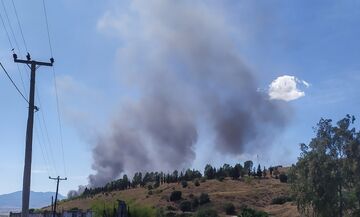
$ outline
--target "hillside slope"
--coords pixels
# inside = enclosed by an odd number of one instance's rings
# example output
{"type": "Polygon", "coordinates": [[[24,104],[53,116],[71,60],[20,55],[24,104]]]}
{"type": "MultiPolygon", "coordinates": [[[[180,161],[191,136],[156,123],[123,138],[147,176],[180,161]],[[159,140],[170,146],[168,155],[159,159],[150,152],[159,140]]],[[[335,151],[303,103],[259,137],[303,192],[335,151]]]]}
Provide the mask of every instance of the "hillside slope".
{"type": "Polygon", "coordinates": [[[99,194],[92,197],[81,199],[76,199],[59,203],[59,210],[63,209],[66,210],[76,208],[86,210],[100,204],[112,204],[118,199],[124,200],[133,205],[138,205],[156,208],[164,207],[165,208],[171,206],[177,208],[179,203],[170,202],[169,197],[172,191],[177,190],[182,191],[182,199],[189,199],[193,196],[198,196],[202,193],[208,193],[210,197],[212,207],[218,211],[221,216],[226,216],[223,208],[224,204],[229,202],[233,203],[238,211],[244,205],[260,210],[268,212],[271,216],[284,217],[298,217],[299,215],[295,205],[290,202],[280,205],[271,205],[272,199],[279,196],[288,195],[289,190],[289,186],[276,179],[264,179],[260,180],[254,179],[250,181],[237,181],[227,179],[221,182],[217,180],[208,180],[202,183],[197,187],[191,182],[188,183],[188,187],[184,188],[179,183],[167,184],[161,185],[159,188],[152,190],[150,194],[148,189],[142,188],[138,188],[99,194]]]}

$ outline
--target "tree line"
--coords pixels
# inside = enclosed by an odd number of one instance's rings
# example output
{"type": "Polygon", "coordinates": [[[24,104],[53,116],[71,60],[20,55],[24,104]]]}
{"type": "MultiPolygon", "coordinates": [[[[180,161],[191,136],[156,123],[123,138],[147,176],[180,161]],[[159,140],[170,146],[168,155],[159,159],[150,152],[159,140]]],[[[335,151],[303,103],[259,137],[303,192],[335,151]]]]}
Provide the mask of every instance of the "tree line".
{"type": "MultiPolygon", "coordinates": [[[[143,187],[147,187],[156,188],[163,184],[168,183],[179,183],[183,181],[193,181],[197,179],[216,179],[221,181],[228,177],[234,180],[240,179],[240,178],[246,176],[244,175],[260,178],[265,177],[267,173],[267,169],[264,166],[262,169],[260,163],[257,168],[257,170],[254,166],[253,162],[250,160],[244,162],[244,166],[238,163],[233,166],[226,164],[218,168],[214,167],[209,164],[205,165],[204,173],[194,169],[189,169],[182,171],[175,170],[171,173],[157,172],[136,172],[131,180],[125,173],[122,178],[110,182],[101,187],[92,188],[86,187],[84,191],[78,197],[86,197],[101,193],[119,190],[124,190],[132,188],[143,187]]],[[[271,174],[274,169],[277,169],[271,166],[269,169],[271,174]]]]}

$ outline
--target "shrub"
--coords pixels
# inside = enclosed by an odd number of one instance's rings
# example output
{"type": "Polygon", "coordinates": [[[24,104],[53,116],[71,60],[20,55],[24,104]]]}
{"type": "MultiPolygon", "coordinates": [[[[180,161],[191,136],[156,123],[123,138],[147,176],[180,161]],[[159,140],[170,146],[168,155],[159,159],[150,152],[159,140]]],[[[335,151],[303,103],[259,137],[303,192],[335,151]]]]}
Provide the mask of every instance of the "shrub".
{"type": "Polygon", "coordinates": [[[285,203],[288,202],[292,201],[292,199],[290,197],[286,196],[278,196],[280,197],[273,198],[271,204],[280,204],[280,205],[285,203]]]}
{"type": "Polygon", "coordinates": [[[182,212],[187,212],[191,211],[191,204],[192,206],[191,202],[186,200],[187,201],[183,201],[181,202],[179,207],[182,212]]]}
{"type": "Polygon", "coordinates": [[[198,198],[194,197],[196,198],[193,198],[191,202],[192,204],[191,203],[192,206],[193,211],[195,209],[199,206],[199,202],[198,198]]]}
{"type": "Polygon", "coordinates": [[[224,206],[224,210],[227,215],[231,215],[235,214],[235,206],[231,203],[226,203],[224,206]]]}
{"type": "Polygon", "coordinates": [[[243,208],[240,215],[238,216],[241,217],[268,217],[269,215],[265,212],[261,211],[257,211],[253,209],[245,207],[246,208],[243,208]]]}
{"type": "Polygon", "coordinates": [[[153,191],[151,190],[149,190],[148,193],[148,195],[153,195],[153,191]]]}
{"type": "Polygon", "coordinates": [[[218,215],[216,211],[212,209],[202,209],[198,211],[195,215],[195,217],[218,217],[218,215]]]}
{"type": "Polygon", "coordinates": [[[197,178],[194,182],[194,184],[196,187],[200,186],[200,183],[198,179],[197,178]]]}
{"type": "Polygon", "coordinates": [[[176,208],[170,205],[168,205],[167,208],[167,210],[172,211],[176,211],[176,208]]]}
{"type": "Polygon", "coordinates": [[[217,177],[217,180],[221,182],[226,178],[223,176],[219,176],[221,177],[217,177]]]}
{"type": "Polygon", "coordinates": [[[148,190],[152,190],[153,188],[153,187],[150,183],[147,187],[148,190]]]}
{"type": "Polygon", "coordinates": [[[207,193],[201,193],[200,197],[199,198],[199,204],[202,205],[207,203],[210,202],[210,199],[207,193]]]}
{"type": "Polygon", "coordinates": [[[170,196],[170,201],[177,201],[181,199],[182,193],[181,191],[173,191],[170,196]]]}
{"type": "Polygon", "coordinates": [[[248,184],[252,184],[252,179],[254,179],[250,176],[246,176],[248,177],[245,177],[245,183],[248,184]]]}
{"type": "Polygon", "coordinates": [[[188,185],[187,181],[183,180],[182,182],[181,180],[181,184],[183,188],[186,188],[188,185]]]}
{"type": "Polygon", "coordinates": [[[158,188],[160,185],[160,183],[158,182],[156,182],[153,187],[156,188],[158,188]]]}
{"type": "Polygon", "coordinates": [[[286,174],[282,173],[279,175],[280,182],[285,183],[287,183],[288,177],[286,174]]]}

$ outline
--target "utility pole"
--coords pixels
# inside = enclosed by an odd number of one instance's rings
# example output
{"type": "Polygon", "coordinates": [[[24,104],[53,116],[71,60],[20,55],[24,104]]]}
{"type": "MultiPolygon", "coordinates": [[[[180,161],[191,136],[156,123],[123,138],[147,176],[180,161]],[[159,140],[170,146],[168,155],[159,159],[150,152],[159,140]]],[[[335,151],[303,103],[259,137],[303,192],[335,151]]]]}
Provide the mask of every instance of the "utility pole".
{"type": "Polygon", "coordinates": [[[56,217],[56,213],[57,201],[58,191],[59,185],[59,181],[67,180],[66,176],[65,178],[60,178],[60,176],[56,177],[58,178],[53,178],[49,176],[49,179],[56,180],[57,180],[57,185],[55,197],[53,212],[53,217],[56,217]]]}
{"type": "Polygon", "coordinates": [[[54,199],[52,195],[51,200],[51,213],[53,213],[53,206],[54,202],[53,199],[54,199]]]}
{"type": "Polygon", "coordinates": [[[54,60],[52,57],[49,62],[40,62],[32,60],[29,53],[27,55],[27,60],[18,59],[16,54],[14,52],[13,57],[15,63],[20,63],[28,65],[31,70],[30,84],[29,101],[28,116],[27,125],[26,138],[25,157],[25,161],[23,177],[22,203],[22,217],[28,217],[29,213],[29,205],[30,191],[31,173],[32,151],[33,129],[34,112],[39,109],[34,105],[35,87],[35,79],[36,69],[41,66],[53,66],[54,60]]]}

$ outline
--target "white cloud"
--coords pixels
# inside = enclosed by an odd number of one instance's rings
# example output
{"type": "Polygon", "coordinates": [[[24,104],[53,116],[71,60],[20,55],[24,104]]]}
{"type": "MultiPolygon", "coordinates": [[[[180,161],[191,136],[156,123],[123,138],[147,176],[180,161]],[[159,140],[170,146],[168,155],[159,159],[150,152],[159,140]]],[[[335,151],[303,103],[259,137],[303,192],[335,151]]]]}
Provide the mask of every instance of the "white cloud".
{"type": "Polygon", "coordinates": [[[295,100],[304,96],[305,96],[305,92],[299,89],[297,85],[302,85],[309,88],[310,84],[304,80],[300,80],[294,76],[284,75],[283,76],[279,76],[279,77],[272,81],[269,87],[268,93],[271,100],[279,100],[290,101],[295,100]]]}

